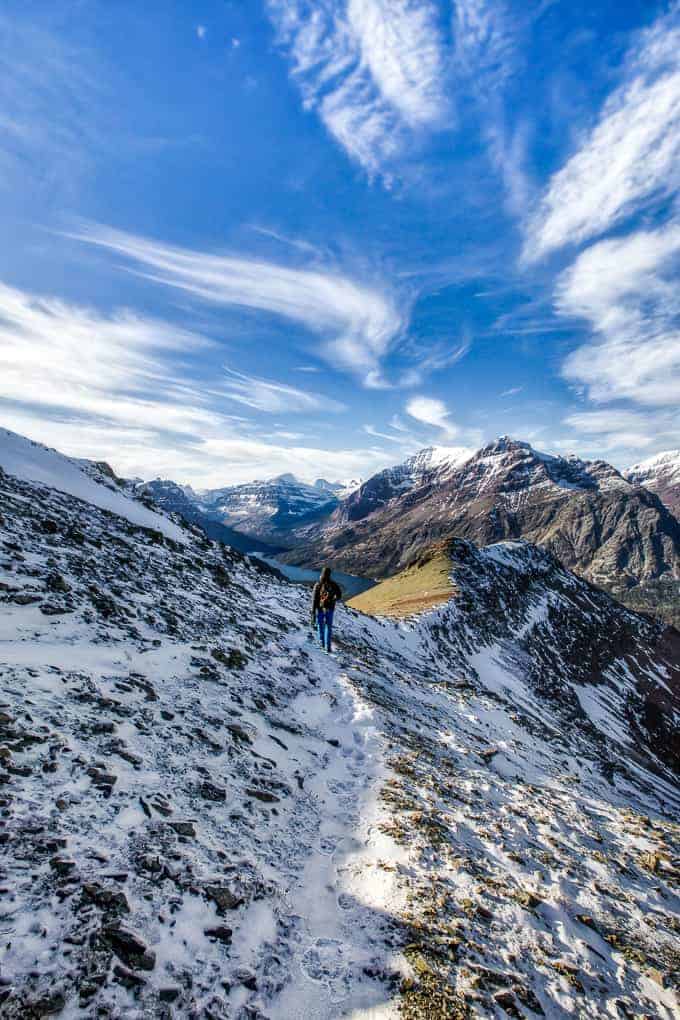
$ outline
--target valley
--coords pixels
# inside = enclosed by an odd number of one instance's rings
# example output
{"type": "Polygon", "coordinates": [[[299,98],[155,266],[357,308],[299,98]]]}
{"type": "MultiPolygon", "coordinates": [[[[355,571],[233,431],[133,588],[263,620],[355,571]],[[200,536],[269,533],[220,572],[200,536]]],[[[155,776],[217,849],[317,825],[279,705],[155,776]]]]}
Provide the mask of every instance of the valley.
{"type": "Polygon", "coordinates": [[[327,562],[343,570],[380,580],[411,566],[430,546],[450,537],[466,538],[482,546],[502,540],[522,539],[548,549],[565,565],[637,610],[653,613],[676,625],[680,623],[680,522],[655,493],[629,480],[606,462],[552,457],[535,451],[529,444],[503,437],[460,464],[456,458],[409,472],[409,463],[374,476],[352,494],[323,522],[299,535],[296,546],[282,557],[289,562],[315,567],[327,562]]]}

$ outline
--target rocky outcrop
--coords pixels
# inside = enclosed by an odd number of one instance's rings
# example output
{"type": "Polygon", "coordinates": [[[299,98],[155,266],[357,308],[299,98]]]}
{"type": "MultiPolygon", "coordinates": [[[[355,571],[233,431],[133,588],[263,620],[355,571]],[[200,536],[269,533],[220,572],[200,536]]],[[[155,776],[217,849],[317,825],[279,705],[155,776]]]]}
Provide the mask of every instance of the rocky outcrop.
{"type": "Polygon", "coordinates": [[[602,461],[584,461],[574,457],[553,457],[537,452],[530,445],[503,437],[480,451],[460,466],[433,467],[401,490],[382,473],[363,485],[308,542],[286,557],[292,562],[315,567],[328,562],[347,572],[380,579],[402,570],[434,542],[454,536],[468,539],[479,545],[521,538],[544,547],[556,555],[565,566],[612,593],[634,608],[660,614],[669,622],[680,623],[680,524],[654,493],[625,479],[614,467],[602,461]]]}

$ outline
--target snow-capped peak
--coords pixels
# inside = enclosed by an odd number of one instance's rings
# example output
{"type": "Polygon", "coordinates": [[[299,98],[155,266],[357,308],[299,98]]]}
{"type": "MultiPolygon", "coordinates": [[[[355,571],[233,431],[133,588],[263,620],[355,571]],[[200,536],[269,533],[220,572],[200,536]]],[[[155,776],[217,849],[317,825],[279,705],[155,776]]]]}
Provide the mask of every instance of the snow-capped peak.
{"type": "Polygon", "coordinates": [[[474,451],[467,447],[432,446],[423,449],[405,461],[405,466],[409,467],[414,473],[424,472],[432,469],[446,467],[458,467],[473,456],[474,451]]]}
{"type": "Polygon", "coordinates": [[[632,466],[623,473],[630,481],[639,481],[643,483],[645,479],[656,477],[662,473],[674,481],[680,482],[680,449],[661,452],[632,466]]]}
{"type": "Polygon", "coordinates": [[[624,476],[631,484],[641,486],[654,492],[665,506],[676,516],[680,516],[680,450],[671,450],[659,453],[635,465],[624,472],[624,476]]]}

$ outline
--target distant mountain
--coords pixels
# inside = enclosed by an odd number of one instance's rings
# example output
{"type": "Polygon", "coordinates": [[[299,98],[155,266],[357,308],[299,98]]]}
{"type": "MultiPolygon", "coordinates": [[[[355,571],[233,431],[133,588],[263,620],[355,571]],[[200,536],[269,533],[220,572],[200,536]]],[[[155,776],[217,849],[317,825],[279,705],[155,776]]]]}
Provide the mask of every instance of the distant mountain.
{"type": "Polygon", "coordinates": [[[179,485],[173,481],[157,479],[152,481],[135,484],[135,490],[140,496],[149,498],[152,506],[157,506],[169,513],[177,513],[188,522],[198,525],[212,540],[219,541],[245,553],[260,553],[264,555],[275,555],[282,547],[266,543],[254,537],[246,535],[224,524],[216,517],[201,509],[201,503],[195,492],[189,487],[179,485]]]}
{"type": "Polygon", "coordinates": [[[521,538],[549,549],[569,568],[612,593],[632,607],[661,614],[666,619],[680,624],[680,524],[652,492],[627,480],[615,468],[603,461],[585,461],[575,457],[555,457],[536,451],[527,443],[502,437],[466,459],[432,457],[430,450],[368,480],[296,549],[285,557],[292,563],[315,567],[327,562],[347,572],[380,579],[402,570],[435,542],[452,537],[467,538],[482,546],[502,540],[521,538]]]}
{"type": "Polygon", "coordinates": [[[331,494],[339,499],[345,498],[357,489],[362,483],[362,479],[352,479],[345,481],[330,482],[323,478],[319,478],[313,483],[314,487],[323,492],[331,494]]]}
{"type": "Polygon", "coordinates": [[[292,474],[286,473],[269,480],[255,481],[202,492],[192,497],[196,507],[211,519],[234,529],[240,533],[255,537],[266,542],[285,546],[291,544],[287,536],[291,529],[330,514],[339,503],[338,493],[343,492],[345,487],[342,483],[330,483],[320,479],[313,486],[300,481],[292,474]]]}
{"type": "Polygon", "coordinates": [[[448,473],[471,456],[470,451],[462,448],[429,447],[422,450],[402,463],[379,472],[360,485],[356,490],[347,496],[333,516],[332,526],[360,520],[397,498],[419,486],[430,476],[446,477],[448,473]]]}
{"type": "Polygon", "coordinates": [[[664,504],[676,517],[680,517],[680,450],[673,450],[660,453],[635,465],[624,472],[624,476],[633,484],[642,485],[656,493],[664,504]]]}

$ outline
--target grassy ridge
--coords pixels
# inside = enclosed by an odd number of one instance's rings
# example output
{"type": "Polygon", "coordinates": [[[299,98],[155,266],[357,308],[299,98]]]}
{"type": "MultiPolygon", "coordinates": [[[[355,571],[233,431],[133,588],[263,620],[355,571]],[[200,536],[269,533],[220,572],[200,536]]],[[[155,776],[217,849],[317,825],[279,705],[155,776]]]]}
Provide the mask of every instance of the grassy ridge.
{"type": "Polygon", "coordinates": [[[456,591],[450,577],[451,561],[447,545],[438,545],[422,556],[415,562],[398,574],[381,582],[374,587],[352,598],[347,604],[353,608],[370,615],[403,617],[432,608],[449,600],[456,591]]]}

